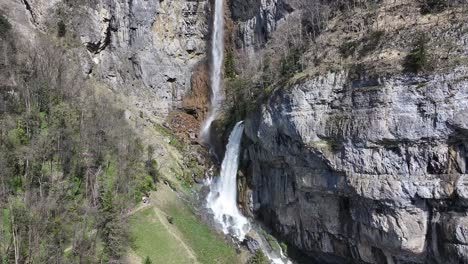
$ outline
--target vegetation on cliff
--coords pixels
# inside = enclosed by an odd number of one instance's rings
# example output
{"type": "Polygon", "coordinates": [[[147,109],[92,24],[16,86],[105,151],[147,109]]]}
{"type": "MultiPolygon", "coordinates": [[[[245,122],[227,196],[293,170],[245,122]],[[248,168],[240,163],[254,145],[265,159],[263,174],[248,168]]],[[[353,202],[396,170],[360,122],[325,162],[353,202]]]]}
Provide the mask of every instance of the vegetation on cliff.
{"type": "Polygon", "coordinates": [[[32,47],[11,36],[4,37],[5,32],[11,30],[5,18],[0,16],[2,30],[0,42],[9,50],[3,54],[0,77],[3,84],[0,91],[0,263],[59,263],[114,262],[126,252],[128,238],[125,215],[130,207],[145,194],[154,189],[158,174],[153,165],[152,158],[127,123],[123,111],[116,103],[119,99],[105,88],[84,79],[74,54],[46,39],[39,38],[32,47]]]}
{"type": "Polygon", "coordinates": [[[464,49],[458,38],[462,36],[466,19],[464,15],[468,6],[457,0],[347,1],[298,1],[288,1],[291,13],[281,21],[262,48],[256,51],[254,56],[242,49],[229,51],[225,62],[226,90],[228,94],[226,108],[226,123],[231,124],[236,120],[242,119],[269,98],[273,91],[289,87],[308,78],[328,72],[344,71],[348,72],[350,81],[374,79],[393,75],[429,73],[433,71],[447,71],[463,63],[463,57],[456,56],[464,49]],[[423,34],[430,30],[433,34],[423,34]]]}

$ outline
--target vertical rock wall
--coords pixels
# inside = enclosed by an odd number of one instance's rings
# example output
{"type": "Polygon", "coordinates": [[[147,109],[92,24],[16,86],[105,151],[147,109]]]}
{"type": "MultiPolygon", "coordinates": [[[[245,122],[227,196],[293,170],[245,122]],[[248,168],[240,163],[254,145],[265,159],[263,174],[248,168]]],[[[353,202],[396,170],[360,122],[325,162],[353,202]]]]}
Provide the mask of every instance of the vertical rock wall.
{"type": "Polygon", "coordinates": [[[52,41],[68,41],[76,53],[80,54],[80,61],[85,75],[99,82],[104,81],[117,91],[125,94],[135,106],[150,115],[165,117],[172,110],[182,107],[182,99],[190,91],[192,70],[206,55],[206,41],[208,34],[209,5],[208,1],[174,0],[92,0],[74,1],[56,0],[52,1],[38,0],[23,0],[19,1],[7,0],[1,5],[17,31],[34,46],[34,35],[41,32],[49,35],[52,41]],[[67,28],[67,35],[64,40],[54,39],[58,21],[63,21],[67,28]]]}
{"type": "Polygon", "coordinates": [[[350,82],[345,73],[332,73],[316,77],[276,93],[262,110],[246,121],[246,133],[250,141],[246,155],[253,187],[254,209],[258,216],[273,227],[281,236],[321,263],[464,263],[468,261],[468,244],[465,238],[467,229],[467,159],[468,129],[467,125],[468,95],[467,69],[462,67],[451,73],[426,77],[396,77],[357,83],[350,82]]]}

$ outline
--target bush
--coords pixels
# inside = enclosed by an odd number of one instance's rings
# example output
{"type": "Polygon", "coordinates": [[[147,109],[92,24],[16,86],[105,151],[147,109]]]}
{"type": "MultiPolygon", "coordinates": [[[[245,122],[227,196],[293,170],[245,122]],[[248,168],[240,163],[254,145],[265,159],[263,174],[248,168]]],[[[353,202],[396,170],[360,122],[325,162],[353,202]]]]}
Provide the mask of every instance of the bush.
{"type": "Polygon", "coordinates": [[[359,52],[359,55],[362,57],[373,51],[377,49],[377,48],[381,42],[382,37],[384,36],[384,32],[382,31],[371,31],[369,35],[364,38],[363,41],[364,45],[363,46],[359,52]]]}
{"type": "Polygon", "coordinates": [[[65,24],[62,20],[58,22],[57,27],[57,31],[58,37],[64,37],[66,34],[66,26],[65,24]]]}
{"type": "Polygon", "coordinates": [[[446,0],[421,0],[419,1],[420,5],[420,10],[421,14],[428,14],[441,12],[445,10],[445,9],[448,5],[448,1],[446,0]]]}
{"type": "Polygon", "coordinates": [[[414,47],[410,52],[404,59],[403,65],[405,72],[418,73],[425,70],[428,70],[429,65],[429,61],[427,51],[427,45],[428,39],[425,34],[421,34],[417,39],[414,45],[414,47]]]}
{"type": "Polygon", "coordinates": [[[265,255],[262,250],[258,249],[255,253],[253,257],[250,260],[250,264],[267,264],[269,263],[268,259],[265,255]]]}
{"type": "Polygon", "coordinates": [[[232,50],[228,50],[226,55],[225,64],[225,77],[231,79],[235,78],[236,77],[235,60],[234,55],[232,50]]]}
{"type": "Polygon", "coordinates": [[[166,216],[167,220],[170,224],[174,224],[174,218],[171,216],[167,216],[167,218],[166,216]]]}
{"type": "Polygon", "coordinates": [[[11,24],[9,22],[4,16],[0,14],[0,37],[3,36],[4,36],[8,33],[11,28],[11,24]]]}
{"type": "Polygon", "coordinates": [[[282,77],[286,80],[288,79],[296,73],[302,70],[302,65],[300,61],[302,55],[304,51],[302,47],[293,47],[288,50],[288,52],[285,56],[281,58],[280,67],[280,72],[282,77]]]}
{"type": "Polygon", "coordinates": [[[151,259],[147,256],[144,261],[144,264],[152,264],[152,263],[151,259]]]}
{"type": "Polygon", "coordinates": [[[357,42],[353,41],[349,41],[342,43],[343,44],[339,47],[339,51],[341,55],[345,58],[346,58],[353,55],[355,52],[358,45],[357,42]]]}
{"type": "Polygon", "coordinates": [[[280,246],[284,255],[287,255],[288,248],[286,243],[282,242],[281,241],[280,246]]]}

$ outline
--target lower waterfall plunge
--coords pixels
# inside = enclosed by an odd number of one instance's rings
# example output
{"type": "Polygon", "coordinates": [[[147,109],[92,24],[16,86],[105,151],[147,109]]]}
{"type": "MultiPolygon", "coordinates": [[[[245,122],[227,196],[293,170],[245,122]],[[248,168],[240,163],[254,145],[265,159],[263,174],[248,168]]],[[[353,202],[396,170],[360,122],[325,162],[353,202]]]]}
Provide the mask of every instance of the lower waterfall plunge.
{"type": "Polygon", "coordinates": [[[229,141],[226,148],[226,152],[221,167],[221,174],[219,178],[215,179],[214,183],[211,185],[210,192],[207,197],[207,206],[213,211],[215,220],[222,225],[223,231],[226,234],[231,234],[241,241],[244,239],[245,235],[250,229],[249,221],[239,211],[237,207],[237,185],[236,181],[239,159],[240,145],[244,128],[243,121],[239,121],[235,126],[229,137],[229,141]]]}
{"type": "Polygon", "coordinates": [[[240,148],[244,127],[242,120],[236,124],[229,137],[224,158],[221,167],[220,177],[214,179],[210,186],[210,191],[207,197],[207,207],[211,209],[214,215],[215,221],[221,225],[224,233],[236,237],[239,241],[243,241],[247,233],[256,237],[259,244],[259,248],[265,253],[270,263],[277,264],[290,264],[292,263],[283,253],[279,244],[275,241],[279,254],[271,249],[271,245],[269,246],[265,235],[260,235],[265,232],[260,232],[260,228],[254,224],[252,225],[247,218],[243,216],[237,207],[237,175],[239,160],[240,148]]]}

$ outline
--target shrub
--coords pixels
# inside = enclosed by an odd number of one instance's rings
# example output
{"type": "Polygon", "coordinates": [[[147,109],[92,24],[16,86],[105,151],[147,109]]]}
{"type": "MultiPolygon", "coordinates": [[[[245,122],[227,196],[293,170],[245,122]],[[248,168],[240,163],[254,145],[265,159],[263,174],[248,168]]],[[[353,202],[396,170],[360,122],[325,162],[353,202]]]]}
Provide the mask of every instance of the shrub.
{"type": "Polygon", "coordinates": [[[436,13],[444,11],[445,9],[448,5],[448,1],[446,0],[420,0],[419,2],[420,6],[420,10],[421,14],[425,14],[436,13]]]}
{"type": "Polygon", "coordinates": [[[268,259],[265,255],[262,250],[260,250],[260,249],[256,251],[254,255],[250,260],[250,264],[267,264],[269,263],[268,259]]]}
{"type": "Polygon", "coordinates": [[[66,27],[65,23],[61,20],[60,20],[57,25],[57,31],[58,37],[64,37],[66,34],[66,27]]]}
{"type": "Polygon", "coordinates": [[[288,52],[285,56],[281,58],[280,67],[280,71],[282,78],[283,76],[286,81],[288,79],[297,72],[298,72],[302,69],[302,65],[300,61],[301,57],[303,53],[303,48],[301,47],[293,47],[288,50],[288,52]]]}
{"type": "Polygon", "coordinates": [[[152,263],[151,259],[147,256],[144,261],[144,264],[152,264],[152,263]]]}
{"type": "Polygon", "coordinates": [[[384,35],[384,31],[371,31],[369,35],[364,38],[363,41],[364,45],[363,46],[359,52],[359,55],[362,57],[373,51],[378,47],[381,42],[381,40],[384,35]]]}
{"type": "Polygon", "coordinates": [[[284,255],[287,255],[288,248],[286,243],[282,242],[281,241],[280,246],[284,255]]]}
{"type": "Polygon", "coordinates": [[[0,37],[3,36],[4,36],[8,33],[11,28],[11,24],[9,22],[4,16],[0,14],[0,37]]]}
{"type": "Polygon", "coordinates": [[[339,47],[339,51],[341,55],[345,58],[352,56],[355,52],[358,45],[357,42],[353,41],[349,41],[342,43],[343,44],[339,47]]]}
{"type": "Polygon", "coordinates": [[[8,132],[8,137],[9,143],[13,146],[25,145],[29,143],[29,138],[26,131],[26,123],[22,120],[17,120],[16,123],[16,128],[8,132]]]}
{"type": "Polygon", "coordinates": [[[234,55],[232,50],[228,50],[226,55],[225,64],[225,74],[226,78],[232,79],[236,77],[235,60],[234,55]]]}
{"type": "Polygon", "coordinates": [[[421,34],[417,39],[414,45],[414,47],[410,52],[404,59],[403,65],[405,72],[418,73],[425,70],[428,70],[429,65],[429,61],[427,51],[427,45],[428,39],[425,34],[421,34]]]}
{"type": "Polygon", "coordinates": [[[167,220],[170,224],[174,224],[174,218],[171,216],[167,216],[167,218],[166,216],[167,220]]]}

